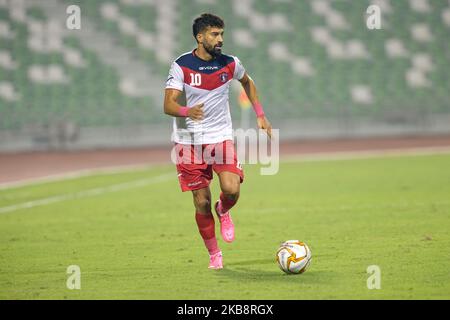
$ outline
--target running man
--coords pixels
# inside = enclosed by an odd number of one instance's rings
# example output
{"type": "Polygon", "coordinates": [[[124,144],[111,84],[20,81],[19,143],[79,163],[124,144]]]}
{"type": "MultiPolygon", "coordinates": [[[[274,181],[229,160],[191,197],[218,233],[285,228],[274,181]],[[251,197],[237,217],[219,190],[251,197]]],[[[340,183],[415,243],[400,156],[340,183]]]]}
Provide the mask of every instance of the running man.
{"type": "Polygon", "coordinates": [[[176,154],[183,159],[176,162],[179,181],[182,191],[192,191],[195,210],[195,217],[199,231],[210,256],[209,269],[223,269],[222,253],[218,246],[215,234],[215,221],[211,211],[211,194],[209,185],[213,177],[213,171],[218,175],[221,191],[219,199],[214,206],[220,225],[221,234],[224,241],[231,243],[234,239],[234,227],[229,210],[239,201],[240,185],[244,179],[244,174],[241,166],[237,159],[233,140],[232,125],[229,106],[229,89],[231,80],[236,79],[240,81],[256,112],[258,128],[263,129],[271,138],[271,125],[265,116],[259,100],[254,82],[247,74],[239,59],[234,56],[222,54],[224,30],[224,22],[220,17],[205,13],[193,21],[193,35],[197,43],[197,48],[180,56],[172,63],[165,89],[164,113],[174,117],[172,140],[175,144],[176,154]],[[180,105],[178,101],[184,91],[187,106],[180,105]],[[205,159],[205,154],[211,158],[205,159]]]}

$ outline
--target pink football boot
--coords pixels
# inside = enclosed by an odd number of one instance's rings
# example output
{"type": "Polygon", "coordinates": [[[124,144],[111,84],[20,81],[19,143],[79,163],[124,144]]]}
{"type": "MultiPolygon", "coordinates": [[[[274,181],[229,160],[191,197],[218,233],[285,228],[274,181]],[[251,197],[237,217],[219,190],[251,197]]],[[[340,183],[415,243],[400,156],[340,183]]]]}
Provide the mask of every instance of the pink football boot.
{"type": "Polygon", "coordinates": [[[223,214],[219,214],[218,210],[219,200],[215,203],[215,210],[218,217],[219,217],[220,223],[221,234],[224,241],[228,242],[232,242],[234,239],[234,225],[232,221],[231,216],[229,211],[223,214]]]}
{"type": "Polygon", "coordinates": [[[222,253],[220,252],[217,253],[212,255],[210,255],[210,258],[209,269],[222,269],[223,267],[222,253]]]}

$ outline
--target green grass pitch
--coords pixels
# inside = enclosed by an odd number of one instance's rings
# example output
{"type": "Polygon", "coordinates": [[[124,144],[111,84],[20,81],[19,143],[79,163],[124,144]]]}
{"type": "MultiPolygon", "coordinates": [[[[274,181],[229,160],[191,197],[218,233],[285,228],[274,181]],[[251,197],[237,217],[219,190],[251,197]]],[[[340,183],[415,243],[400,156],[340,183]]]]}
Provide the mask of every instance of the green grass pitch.
{"type": "MultiPolygon", "coordinates": [[[[217,222],[216,230],[224,257],[224,270],[207,270],[208,257],[195,224],[191,193],[180,193],[174,167],[166,166],[131,172],[103,174],[0,191],[0,209],[45,198],[60,199],[51,203],[0,213],[0,299],[450,299],[450,155],[432,155],[333,161],[282,163],[278,175],[260,176],[258,166],[245,166],[246,180],[242,186],[240,202],[232,211],[236,229],[236,242],[228,244],[221,241],[217,222]],[[313,259],[310,268],[302,275],[286,275],[279,270],[275,260],[276,249],[281,241],[299,238],[311,247],[313,259]],[[81,270],[81,290],[69,290],[66,286],[68,265],[78,265],[81,270]],[[370,275],[367,271],[369,265],[378,265],[381,271],[381,289],[368,290],[367,281],[370,275]],[[73,195],[64,199],[59,195],[73,195]]],[[[218,181],[216,175],[212,184],[213,201],[219,196],[218,181]]]]}

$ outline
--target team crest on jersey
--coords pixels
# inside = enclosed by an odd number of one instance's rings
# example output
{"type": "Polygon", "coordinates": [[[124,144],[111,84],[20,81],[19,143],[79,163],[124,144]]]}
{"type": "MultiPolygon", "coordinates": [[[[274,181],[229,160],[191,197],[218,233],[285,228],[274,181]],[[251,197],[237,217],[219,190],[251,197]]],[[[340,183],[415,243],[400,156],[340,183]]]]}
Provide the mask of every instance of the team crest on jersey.
{"type": "Polygon", "coordinates": [[[220,74],[220,79],[222,83],[223,83],[227,82],[228,78],[228,74],[225,72],[224,72],[220,74]]]}

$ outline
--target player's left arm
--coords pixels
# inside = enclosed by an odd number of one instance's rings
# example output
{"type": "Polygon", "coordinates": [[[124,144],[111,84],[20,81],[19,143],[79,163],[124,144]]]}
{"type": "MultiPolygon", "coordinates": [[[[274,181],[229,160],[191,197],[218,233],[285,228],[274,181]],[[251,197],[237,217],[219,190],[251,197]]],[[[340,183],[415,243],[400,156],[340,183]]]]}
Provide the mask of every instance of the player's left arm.
{"type": "Polygon", "coordinates": [[[265,130],[270,139],[272,135],[272,127],[265,115],[260,102],[259,101],[257,89],[255,83],[247,73],[244,73],[244,76],[239,80],[241,83],[250,101],[257,116],[257,122],[258,128],[265,130]]]}

